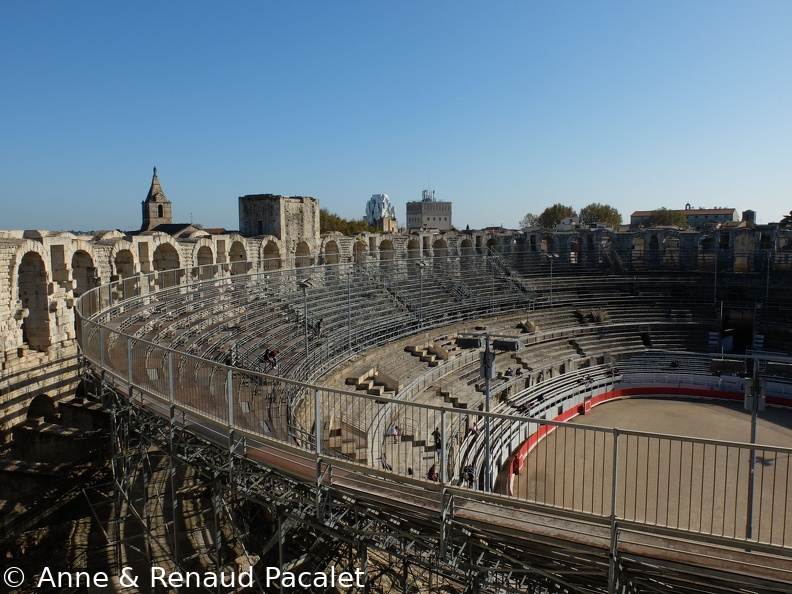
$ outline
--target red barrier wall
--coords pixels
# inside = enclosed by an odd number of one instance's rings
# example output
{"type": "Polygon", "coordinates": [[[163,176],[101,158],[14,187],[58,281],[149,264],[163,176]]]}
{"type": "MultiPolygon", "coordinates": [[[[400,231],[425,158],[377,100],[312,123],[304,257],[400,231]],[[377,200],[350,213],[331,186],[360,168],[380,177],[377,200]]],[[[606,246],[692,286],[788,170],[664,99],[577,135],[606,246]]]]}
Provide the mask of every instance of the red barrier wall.
{"type": "MultiPolygon", "coordinates": [[[[690,398],[702,398],[739,401],[744,400],[744,392],[730,392],[688,387],[636,387],[614,390],[592,397],[590,401],[592,407],[616,399],[646,396],[662,397],[671,396],[690,398]]],[[[528,453],[545,437],[551,433],[556,427],[552,425],[542,425],[537,432],[530,436],[518,449],[512,459],[509,472],[509,495],[513,495],[512,488],[513,476],[521,471],[528,453]]],[[[552,420],[562,422],[567,421],[583,413],[585,404],[581,404],[566,411],[552,420]]],[[[791,402],[787,399],[768,396],[765,403],[789,407],[791,402]]]]}

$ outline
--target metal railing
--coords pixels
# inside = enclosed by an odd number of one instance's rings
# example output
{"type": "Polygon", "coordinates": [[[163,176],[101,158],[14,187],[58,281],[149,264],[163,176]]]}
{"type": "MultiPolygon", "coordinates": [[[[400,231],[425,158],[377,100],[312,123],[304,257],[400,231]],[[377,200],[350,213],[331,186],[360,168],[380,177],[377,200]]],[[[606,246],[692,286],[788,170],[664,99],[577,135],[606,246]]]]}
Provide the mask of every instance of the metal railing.
{"type": "MultiPolygon", "coordinates": [[[[163,413],[173,406],[197,422],[192,430],[201,430],[222,444],[230,431],[249,435],[257,444],[280,443],[299,450],[307,468],[316,468],[316,460],[336,458],[380,479],[425,478],[428,489],[435,480],[448,488],[464,489],[468,498],[486,494],[486,501],[523,502],[596,517],[788,548],[792,525],[786,509],[792,497],[789,448],[689,438],[561,423],[551,420],[585,405],[586,398],[614,389],[615,380],[587,391],[571,389],[553,398],[554,415],[542,401],[526,410],[527,415],[475,412],[477,418],[489,418],[495,428],[492,452],[483,452],[480,436],[464,435],[471,411],[323,388],[307,382],[240,369],[183,352],[120,332],[120,322],[138,308],[155,308],[166,302],[170,306],[201,288],[260,282],[257,274],[192,282],[186,271],[169,271],[172,285],[159,273],[141,277],[131,286],[127,279],[86,292],[78,304],[78,341],[83,355],[117,384],[133,391],[140,404],[163,413]],[[759,462],[753,511],[748,517],[747,484],[752,450],[759,462]],[[482,483],[480,456],[492,455],[492,468],[504,468],[491,484],[482,483]],[[508,471],[512,452],[518,452],[524,468],[516,475],[508,471]],[[477,470],[472,490],[460,469],[472,463],[477,470]],[[396,443],[386,432],[394,424],[403,429],[396,443]],[[547,420],[531,416],[542,406],[547,420]]],[[[632,387],[674,383],[697,386],[715,393],[725,389],[719,379],[705,376],[681,378],[668,374],[661,376],[638,375],[618,380],[632,387]]],[[[311,364],[305,360],[296,377],[311,377],[311,364]]],[[[322,362],[328,365],[343,353],[324,351],[322,362]]],[[[409,328],[384,336],[387,340],[416,331],[409,328]]],[[[378,343],[375,337],[360,340],[361,347],[378,343]]],[[[345,350],[346,340],[340,340],[339,349],[345,350]]],[[[267,461],[277,467],[277,456],[267,461]]]]}

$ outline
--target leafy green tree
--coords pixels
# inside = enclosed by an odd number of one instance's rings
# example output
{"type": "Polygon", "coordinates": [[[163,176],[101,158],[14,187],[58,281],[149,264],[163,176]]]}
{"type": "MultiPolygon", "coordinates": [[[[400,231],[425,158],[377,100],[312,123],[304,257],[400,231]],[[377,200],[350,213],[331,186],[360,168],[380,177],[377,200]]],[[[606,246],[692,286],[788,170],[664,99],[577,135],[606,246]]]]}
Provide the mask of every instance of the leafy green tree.
{"type": "Polygon", "coordinates": [[[520,228],[533,227],[538,226],[538,217],[534,214],[529,212],[520,220],[519,224],[520,228]]]}
{"type": "Polygon", "coordinates": [[[665,207],[660,208],[652,211],[644,225],[648,227],[659,226],[674,226],[682,228],[688,227],[687,218],[683,211],[676,210],[672,210],[665,207]]]}
{"type": "Polygon", "coordinates": [[[576,212],[572,207],[557,203],[545,209],[537,219],[537,222],[539,226],[545,229],[554,229],[556,225],[566,218],[578,216],[576,212]]]}
{"type": "Polygon", "coordinates": [[[327,209],[320,209],[320,233],[333,232],[339,232],[345,235],[350,236],[362,232],[369,232],[373,233],[380,232],[376,229],[369,226],[364,218],[357,220],[348,220],[328,211],[327,209]]]}
{"type": "Polygon", "coordinates": [[[619,212],[613,207],[607,204],[591,203],[580,210],[580,221],[581,225],[588,225],[596,223],[603,223],[615,228],[622,224],[622,218],[619,212]]]}

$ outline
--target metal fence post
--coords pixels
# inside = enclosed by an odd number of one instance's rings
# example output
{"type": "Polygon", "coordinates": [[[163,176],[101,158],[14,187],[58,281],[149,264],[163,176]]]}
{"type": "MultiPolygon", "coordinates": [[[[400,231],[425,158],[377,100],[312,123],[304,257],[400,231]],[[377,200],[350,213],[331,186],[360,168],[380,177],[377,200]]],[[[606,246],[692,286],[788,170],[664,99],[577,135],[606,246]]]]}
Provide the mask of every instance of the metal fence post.
{"type": "Polygon", "coordinates": [[[130,386],[134,383],[133,366],[132,341],[131,337],[127,339],[128,356],[127,354],[128,362],[128,382],[130,386]]]}
{"type": "Polygon", "coordinates": [[[440,559],[446,559],[448,551],[448,520],[450,503],[450,499],[447,495],[446,486],[449,478],[448,459],[448,450],[446,414],[446,410],[441,408],[440,416],[441,447],[439,465],[441,508],[440,551],[440,559]]]}
{"type": "Polygon", "coordinates": [[[320,459],[322,452],[322,434],[321,411],[321,405],[320,392],[317,387],[314,391],[314,403],[315,425],[315,449],[318,461],[320,459]]]}
{"type": "Polygon", "coordinates": [[[169,386],[169,402],[174,404],[175,400],[174,374],[173,371],[173,351],[168,351],[168,364],[169,386]]]}
{"type": "Polygon", "coordinates": [[[106,368],[105,361],[105,353],[104,332],[105,328],[101,325],[99,325],[99,345],[100,365],[103,370],[106,368]]]}
{"type": "Polygon", "coordinates": [[[617,580],[617,555],[618,551],[617,536],[618,531],[616,519],[617,517],[617,510],[618,462],[618,450],[619,432],[617,428],[613,428],[612,432],[613,436],[613,457],[611,506],[609,572],[609,581],[608,590],[609,594],[616,594],[617,580]]]}
{"type": "Polygon", "coordinates": [[[227,386],[226,386],[228,405],[228,424],[230,430],[233,426],[234,422],[233,403],[234,405],[233,394],[233,370],[229,368],[227,375],[227,386]]]}

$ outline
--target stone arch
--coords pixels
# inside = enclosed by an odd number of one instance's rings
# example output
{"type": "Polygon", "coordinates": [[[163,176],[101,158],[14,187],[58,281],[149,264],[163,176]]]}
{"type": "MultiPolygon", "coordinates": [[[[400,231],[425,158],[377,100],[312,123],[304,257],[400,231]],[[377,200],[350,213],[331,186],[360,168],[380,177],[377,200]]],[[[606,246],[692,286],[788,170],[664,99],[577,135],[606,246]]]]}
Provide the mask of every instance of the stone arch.
{"type": "Polygon", "coordinates": [[[472,242],[468,237],[462,240],[460,245],[461,249],[461,256],[471,256],[475,255],[475,249],[472,242]]]}
{"type": "Polygon", "coordinates": [[[158,245],[153,254],[153,267],[155,271],[162,271],[174,269],[178,269],[180,266],[180,258],[176,247],[169,243],[165,242],[158,245]]]}
{"type": "Polygon", "coordinates": [[[354,259],[355,262],[360,262],[363,260],[364,256],[367,252],[367,246],[364,242],[356,240],[353,247],[354,259]]]}
{"type": "Polygon", "coordinates": [[[420,242],[417,238],[413,238],[408,241],[407,246],[407,254],[409,259],[413,259],[418,260],[421,256],[421,249],[420,242]]]}
{"type": "Polygon", "coordinates": [[[447,242],[442,238],[438,238],[432,245],[433,253],[434,257],[439,258],[447,258],[449,253],[447,242]]]}
{"type": "Polygon", "coordinates": [[[206,243],[198,243],[195,248],[193,256],[194,265],[200,267],[209,266],[214,264],[214,254],[211,242],[207,241],[206,243]]]}
{"type": "Polygon", "coordinates": [[[752,231],[737,233],[734,238],[734,268],[735,272],[746,272],[753,269],[755,256],[757,247],[756,237],[752,231]]]}
{"type": "Polygon", "coordinates": [[[616,243],[614,237],[609,233],[603,233],[599,238],[599,264],[610,263],[613,267],[616,263],[616,243]]]}
{"type": "Polygon", "coordinates": [[[570,244],[570,249],[569,262],[572,264],[576,264],[581,263],[582,247],[583,243],[579,235],[576,235],[571,238],[570,244]]]}
{"type": "Polygon", "coordinates": [[[247,252],[245,247],[242,242],[237,240],[232,243],[229,252],[229,261],[234,262],[247,261],[247,252]]]}
{"type": "Polygon", "coordinates": [[[659,248],[659,238],[657,233],[652,233],[650,236],[648,245],[648,249],[651,250],[658,250],[659,248]]]}
{"type": "Polygon", "coordinates": [[[498,245],[497,240],[493,237],[489,239],[488,239],[486,243],[487,248],[490,248],[495,251],[499,251],[498,249],[498,245]]]}
{"type": "Polygon", "coordinates": [[[637,235],[632,238],[631,250],[631,259],[632,265],[640,267],[643,266],[645,258],[645,247],[646,243],[644,237],[640,235],[637,235]]]}
{"type": "Polygon", "coordinates": [[[55,404],[51,397],[45,393],[41,393],[34,397],[29,404],[26,419],[40,419],[44,417],[45,421],[52,422],[56,420],[57,416],[57,409],[55,404]]]}
{"type": "Polygon", "coordinates": [[[389,239],[385,239],[380,242],[379,247],[380,259],[386,261],[390,261],[395,259],[394,248],[393,242],[389,239]]]}
{"type": "Polygon", "coordinates": [[[295,267],[298,268],[312,266],[314,263],[312,255],[308,243],[304,241],[300,241],[296,246],[295,255],[295,267]]]}
{"type": "Polygon", "coordinates": [[[138,272],[134,246],[131,242],[124,240],[120,240],[115,242],[110,253],[111,273],[122,278],[127,278],[134,275],[138,272]]]}
{"type": "Polygon", "coordinates": [[[121,249],[116,252],[113,263],[115,272],[116,275],[123,279],[131,277],[135,274],[135,267],[134,256],[131,250],[127,249],[121,249]]]}
{"type": "Polygon", "coordinates": [[[45,261],[37,251],[30,251],[25,253],[20,262],[17,273],[18,283],[18,298],[22,309],[20,313],[21,319],[22,341],[32,349],[45,352],[52,344],[50,332],[48,289],[48,278],[45,261]]]}
{"type": "Polygon", "coordinates": [[[269,240],[262,247],[260,262],[260,268],[265,271],[270,270],[277,270],[281,268],[281,251],[277,242],[273,240],[269,240]]]}
{"type": "Polygon", "coordinates": [[[679,268],[681,264],[680,237],[675,233],[667,233],[663,239],[663,269],[673,270],[679,268]]]}
{"type": "Polygon", "coordinates": [[[96,286],[96,270],[93,259],[89,253],[83,250],[76,250],[73,255],[71,261],[72,278],[74,282],[73,290],[73,294],[76,298],[96,286]]]}
{"type": "Polygon", "coordinates": [[[701,270],[713,270],[715,266],[715,260],[716,256],[715,249],[716,244],[714,238],[710,235],[704,235],[699,238],[698,253],[698,268],[701,270]]]}
{"type": "Polygon", "coordinates": [[[152,260],[154,271],[162,273],[158,276],[160,288],[173,286],[178,283],[178,273],[174,272],[170,273],[164,271],[172,271],[180,268],[180,261],[179,254],[175,246],[167,242],[162,242],[154,251],[152,260]]]}
{"type": "Polygon", "coordinates": [[[554,237],[550,236],[544,236],[541,241],[541,252],[544,254],[548,254],[557,253],[557,243],[554,237]]]}
{"type": "Polygon", "coordinates": [[[333,240],[330,240],[325,243],[324,248],[324,260],[325,264],[334,265],[340,263],[340,251],[337,243],[333,240]]]}
{"type": "Polygon", "coordinates": [[[246,272],[247,266],[246,264],[247,260],[247,251],[245,246],[241,241],[237,240],[233,241],[229,249],[229,261],[231,264],[231,274],[238,274],[246,272]]]}
{"type": "Polygon", "coordinates": [[[199,245],[194,255],[194,263],[197,268],[196,272],[198,278],[203,280],[212,278],[214,261],[214,254],[210,245],[199,245]]]}

